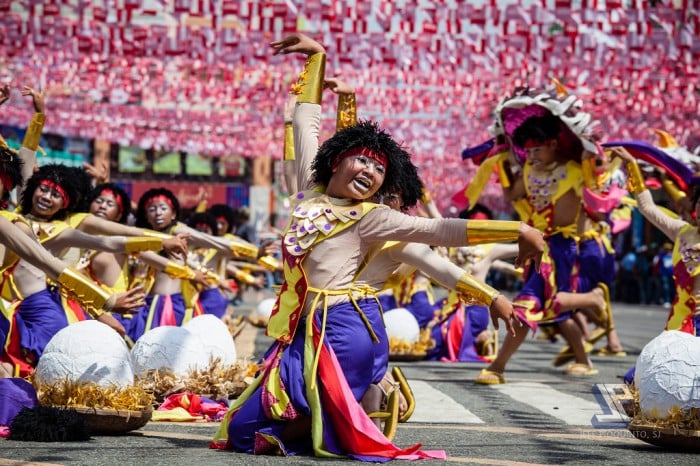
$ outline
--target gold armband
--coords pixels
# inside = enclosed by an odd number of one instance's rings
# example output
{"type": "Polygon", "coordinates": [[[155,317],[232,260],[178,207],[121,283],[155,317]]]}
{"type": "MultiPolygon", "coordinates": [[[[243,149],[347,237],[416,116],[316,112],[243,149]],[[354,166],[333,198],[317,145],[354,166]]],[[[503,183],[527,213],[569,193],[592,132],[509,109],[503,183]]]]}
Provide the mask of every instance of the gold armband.
{"type": "Polygon", "coordinates": [[[232,242],[230,248],[233,254],[238,257],[244,257],[252,259],[257,259],[258,257],[259,251],[257,247],[249,243],[244,243],[232,242]]]}
{"type": "Polygon", "coordinates": [[[471,297],[480,302],[484,303],[490,307],[493,302],[500,294],[497,290],[478,280],[468,273],[464,273],[459,279],[456,285],[457,291],[471,297]]]}
{"type": "Polygon", "coordinates": [[[149,237],[143,236],[145,237],[130,237],[126,238],[125,251],[130,254],[144,251],[159,251],[162,247],[163,243],[163,239],[159,238],[149,237]]]}
{"type": "Polygon", "coordinates": [[[291,122],[285,122],[284,150],[284,160],[289,161],[295,160],[294,138],[293,133],[293,126],[291,122]]]}
{"type": "Polygon", "coordinates": [[[187,266],[170,261],[167,262],[164,272],[172,278],[179,279],[185,279],[190,280],[196,278],[196,272],[187,266]]]}
{"type": "Polygon", "coordinates": [[[173,236],[169,234],[163,233],[153,230],[147,229],[143,229],[141,236],[153,238],[159,238],[162,240],[169,239],[173,237],[173,236]]]}
{"type": "Polygon", "coordinates": [[[511,174],[509,169],[506,165],[507,163],[507,159],[502,159],[497,162],[498,172],[499,181],[503,188],[510,188],[512,184],[511,179],[511,174]]]}
{"type": "Polygon", "coordinates": [[[354,126],[357,124],[356,102],[356,98],[354,93],[350,94],[339,94],[338,99],[338,103],[336,127],[336,132],[346,128],[354,126]]]}
{"type": "Polygon", "coordinates": [[[467,220],[467,244],[471,245],[478,244],[515,241],[519,238],[521,222],[517,221],[478,220],[467,220]]]}
{"type": "Polygon", "coordinates": [[[257,284],[257,281],[255,277],[249,273],[241,270],[237,270],[234,274],[234,277],[238,280],[244,283],[249,285],[253,285],[257,284]]]}
{"type": "Polygon", "coordinates": [[[271,271],[275,271],[279,269],[280,264],[279,260],[272,256],[267,255],[262,257],[258,259],[258,263],[265,267],[267,269],[271,271]]]}
{"type": "Polygon", "coordinates": [[[110,297],[110,294],[96,284],[87,277],[71,267],[67,267],[62,271],[57,280],[65,292],[80,303],[93,318],[97,318],[103,314],[103,307],[110,297]]]}
{"type": "Polygon", "coordinates": [[[662,184],[665,190],[674,202],[677,202],[683,198],[687,197],[687,194],[676,186],[676,185],[672,180],[668,179],[662,180],[662,184]]]}
{"type": "Polygon", "coordinates": [[[628,190],[634,194],[638,194],[646,190],[645,181],[643,177],[640,169],[638,165],[635,161],[627,162],[626,166],[628,173],[628,190]]]}
{"type": "Polygon", "coordinates": [[[9,147],[5,139],[0,135],[0,147],[5,147],[5,148],[9,147]]]}
{"type": "Polygon", "coordinates": [[[595,160],[594,158],[589,158],[587,159],[583,159],[581,163],[582,173],[585,186],[590,189],[594,189],[597,188],[597,182],[595,174],[594,166],[595,160]]]}
{"type": "Polygon", "coordinates": [[[216,273],[206,268],[201,268],[200,271],[201,272],[205,275],[205,279],[209,282],[215,284],[220,282],[220,276],[216,273]]]}
{"type": "Polygon", "coordinates": [[[321,104],[322,100],[322,94],[325,74],[326,54],[318,52],[312,55],[307,59],[304,70],[299,76],[296,84],[292,85],[292,93],[297,95],[297,103],[306,103],[321,104]]]}
{"type": "Polygon", "coordinates": [[[35,113],[32,118],[28,127],[25,134],[22,146],[34,151],[36,151],[38,147],[45,120],[45,114],[41,113],[35,113]]]}
{"type": "Polygon", "coordinates": [[[424,187],[422,191],[421,202],[424,204],[428,204],[432,199],[432,194],[424,187]]]}

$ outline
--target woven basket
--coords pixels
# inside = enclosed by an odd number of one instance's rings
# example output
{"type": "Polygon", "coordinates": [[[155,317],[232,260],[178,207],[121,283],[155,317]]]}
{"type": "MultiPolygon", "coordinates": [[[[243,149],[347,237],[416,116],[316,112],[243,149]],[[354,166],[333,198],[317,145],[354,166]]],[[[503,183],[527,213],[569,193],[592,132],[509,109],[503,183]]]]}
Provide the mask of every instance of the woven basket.
{"type": "Polygon", "coordinates": [[[633,420],[628,426],[628,430],[639,440],[658,446],[667,448],[700,451],[700,430],[679,429],[671,427],[660,427],[657,425],[649,424],[633,420]]]}
{"type": "Polygon", "coordinates": [[[141,428],[150,421],[152,413],[152,407],[148,407],[138,411],[129,410],[100,409],[84,407],[73,407],[81,416],[91,434],[96,435],[117,435],[141,428]]]}
{"type": "Polygon", "coordinates": [[[423,351],[422,352],[400,353],[390,353],[389,358],[390,361],[394,361],[407,362],[424,360],[427,356],[427,352],[423,351]]]}

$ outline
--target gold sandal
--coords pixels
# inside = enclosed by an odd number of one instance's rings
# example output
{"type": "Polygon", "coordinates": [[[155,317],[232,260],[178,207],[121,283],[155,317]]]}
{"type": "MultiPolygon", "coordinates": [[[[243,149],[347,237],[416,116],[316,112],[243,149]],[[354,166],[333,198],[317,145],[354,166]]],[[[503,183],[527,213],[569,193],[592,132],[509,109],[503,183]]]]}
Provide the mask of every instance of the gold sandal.
{"type": "Polygon", "coordinates": [[[368,413],[368,416],[372,419],[378,419],[382,425],[381,430],[388,440],[392,441],[397,431],[399,414],[399,392],[395,389],[391,389],[387,392],[385,392],[381,385],[376,385],[380,388],[384,395],[382,405],[379,411],[368,413]]]}
{"type": "Polygon", "coordinates": [[[399,390],[406,400],[407,406],[406,410],[399,418],[399,422],[407,422],[413,413],[415,409],[416,404],[414,395],[401,369],[397,366],[392,369],[392,375],[394,379],[399,385],[399,390]]]}
{"type": "Polygon", "coordinates": [[[502,373],[497,372],[486,369],[482,369],[479,375],[475,380],[476,384],[490,385],[505,384],[506,380],[502,373]]]}
{"type": "Polygon", "coordinates": [[[574,364],[569,364],[563,372],[566,375],[578,377],[585,377],[599,374],[599,371],[593,367],[583,363],[572,363],[574,364]]]}

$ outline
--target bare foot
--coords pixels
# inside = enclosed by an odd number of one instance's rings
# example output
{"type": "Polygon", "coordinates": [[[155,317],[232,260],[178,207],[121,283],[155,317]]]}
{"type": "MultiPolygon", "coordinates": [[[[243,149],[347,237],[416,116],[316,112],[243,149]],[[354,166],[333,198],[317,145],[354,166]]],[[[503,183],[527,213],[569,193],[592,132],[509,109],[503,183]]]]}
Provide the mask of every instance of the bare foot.
{"type": "Polygon", "coordinates": [[[482,356],[493,356],[495,352],[494,342],[492,339],[492,332],[487,329],[479,333],[476,338],[475,345],[477,349],[477,353],[482,356]]]}
{"type": "Polygon", "coordinates": [[[594,313],[591,317],[594,323],[599,326],[605,327],[607,323],[606,306],[605,296],[603,290],[599,287],[595,287],[591,292],[593,298],[594,304],[588,309],[594,313]]]}
{"type": "Polygon", "coordinates": [[[9,378],[13,377],[13,369],[11,364],[3,362],[4,363],[0,363],[0,378],[9,378]]]}
{"type": "Polygon", "coordinates": [[[390,373],[387,373],[379,384],[386,395],[390,394],[394,390],[398,391],[399,399],[399,417],[401,417],[407,412],[408,408],[408,403],[405,397],[399,388],[399,384],[398,384],[390,373]]]}

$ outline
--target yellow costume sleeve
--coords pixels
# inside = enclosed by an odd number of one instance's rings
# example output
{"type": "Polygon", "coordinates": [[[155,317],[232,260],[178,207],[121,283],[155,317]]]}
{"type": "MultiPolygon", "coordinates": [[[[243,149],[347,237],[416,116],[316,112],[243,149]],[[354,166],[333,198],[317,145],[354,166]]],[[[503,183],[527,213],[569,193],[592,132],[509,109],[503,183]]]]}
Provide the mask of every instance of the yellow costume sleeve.
{"type": "Polygon", "coordinates": [[[465,272],[459,279],[456,285],[456,288],[459,292],[469,296],[480,302],[484,303],[490,307],[493,302],[500,294],[497,290],[478,280],[471,275],[465,272]]]}
{"type": "Polygon", "coordinates": [[[353,126],[357,125],[356,101],[356,97],[354,93],[350,94],[338,94],[338,105],[337,112],[336,131],[338,131],[353,126]]]}
{"type": "Polygon", "coordinates": [[[66,267],[59,276],[57,280],[64,290],[78,301],[93,318],[96,318],[103,314],[103,307],[111,295],[108,293],[84,275],[70,267],[66,267]]]}
{"type": "Polygon", "coordinates": [[[27,148],[33,151],[36,151],[38,147],[45,120],[45,114],[41,113],[35,113],[32,118],[28,127],[25,134],[22,146],[27,148]]]}
{"type": "Polygon", "coordinates": [[[513,241],[519,239],[521,222],[517,221],[476,220],[467,220],[467,240],[469,245],[488,243],[513,241]]]}
{"type": "Polygon", "coordinates": [[[190,280],[196,278],[196,272],[187,266],[170,261],[169,260],[164,270],[164,272],[172,278],[179,279],[183,279],[190,280]]]}
{"type": "Polygon", "coordinates": [[[292,93],[297,95],[297,103],[308,103],[321,104],[322,100],[323,83],[325,75],[326,53],[316,53],[307,58],[304,69],[298,78],[297,82],[292,87],[292,93]]]}
{"type": "Polygon", "coordinates": [[[295,160],[294,140],[293,131],[293,127],[292,122],[285,122],[284,150],[284,161],[291,161],[295,160]]]}

